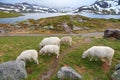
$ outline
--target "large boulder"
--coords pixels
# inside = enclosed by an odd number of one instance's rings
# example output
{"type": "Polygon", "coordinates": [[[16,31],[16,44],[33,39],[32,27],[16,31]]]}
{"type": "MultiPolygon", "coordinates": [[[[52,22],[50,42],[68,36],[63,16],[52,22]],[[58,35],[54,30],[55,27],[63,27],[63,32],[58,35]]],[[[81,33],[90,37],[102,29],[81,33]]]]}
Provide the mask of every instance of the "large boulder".
{"type": "Polygon", "coordinates": [[[57,78],[59,78],[61,80],[65,79],[74,80],[83,80],[81,75],[75,71],[75,70],[70,67],[66,66],[62,67],[57,73],[57,78]]]}
{"type": "Polygon", "coordinates": [[[115,66],[115,70],[117,70],[111,75],[111,79],[114,80],[120,80],[120,64],[118,64],[115,66]]]}
{"type": "Polygon", "coordinates": [[[112,29],[107,29],[109,30],[105,30],[104,33],[104,38],[108,38],[112,37],[118,39],[120,39],[120,29],[114,29],[116,30],[112,29]]]}
{"type": "Polygon", "coordinates": [[[25,69],[25,63],[26,62],[22,61],[18,60],[20,61],[11,61],[5,62],[0,64],[0,80],[23,80],[27,78],[27,73],[25,69]]]}
{"type": "Polygon", "coordinates": [[[120,80],[120,69],[116,71],[112,74],[111,79],[114,80],[120,80]]]}
{"type": "Polygon", "coordinates": [[[120,64],[117,64],[115,67],[116,72],[118,70],[120,70],[120,64]]]}

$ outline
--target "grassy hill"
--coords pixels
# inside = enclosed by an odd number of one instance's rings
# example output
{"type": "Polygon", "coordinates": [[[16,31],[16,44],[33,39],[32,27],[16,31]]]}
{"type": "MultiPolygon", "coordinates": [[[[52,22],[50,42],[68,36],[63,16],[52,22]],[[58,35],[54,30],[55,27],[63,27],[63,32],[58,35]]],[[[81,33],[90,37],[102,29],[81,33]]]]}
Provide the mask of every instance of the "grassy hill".
{"type": "Polygon", "coordinates": [[[0,18],[7,18],[14,17],[23,16],[21,14],[13,13],[8,13],[0,12],[0,18]]]}
{"type": "MultiPolygon", "coordinates": [[[[33,33],[49,33],[47,34],[53,33],[51,34],[58,33],[70,33],[65,29],[65,25],[64,24],[66,23],[68,27],[71,31],[73,33],[89,32],[92,31],[104,31],[105,29],[112,28],[119,28],[120,24],[120,19],[101,19],[89,18],[78,15],[66,15],[62,16],[52,17],[47,18],[43,18],[36,20],[32,19],[26,20],[28,21],[23,21],[18,23],[19,29],[20,29],[24,32],[33,33]],[[76,27],[80,29],[75,29],[77,30],[73,29],[76,27]]],[[[16,31],[16,32],[20,32],[18,31],[20,30],[16,31]]],[[[14,29],[13,31],[15,31],[14,29]]]]}
{"type": "MultiPolygon", "coordinates": [[[[79,73],[83,76],[84,80],[110,80],[110,77],[111,75],[114,71],[114,66],[119,63],[120,59],[120,41],[118,40],[107,40],[100,37],[101,38],[95,37],[88,38],[82,37],[73,37],[72,36],[73,40],[72,44],[73,43],[72,47],[68,47],[67,45],[61,45],[60,56],[58,61],[59,61],[56,67],[54,68],[53,66],[54,71],[53,76],[49,76],[51,77],[50,80],[58,80],[55,76],[56,73],[58,69],[64,65],[66,65],[70,66],[76,70],[79,73]],[[108,46],[112,47],[115,51],[115,53],[112,64],[109,70],[104,69],[103,64],[100,60],[96,61],[92,60],[94,61],[89,62],[89,59],[82,59],[81,56],[84,51],[94,45],[101,45],[108,46]]],[[[28,37],[25,36],[21,37],[0,37],[0,63],[5,62],[11,60],[15,60],[18,55],[24,50],[29,49],[35,49],[39,51],[38,45],[39,43],[44,37],[30,36],[28,37]]],[[[39,64],[40,65],[34,64],[33,60],[31,63],[27,61],[26,68],[28,74],[28,78],[25,80],[40,80],[40,75],[47,71],[50,68],[51,64],[57,61],[56,56],[57,55],[50,55],[52,56],[44,55],[39,55],[39,64]]]]}

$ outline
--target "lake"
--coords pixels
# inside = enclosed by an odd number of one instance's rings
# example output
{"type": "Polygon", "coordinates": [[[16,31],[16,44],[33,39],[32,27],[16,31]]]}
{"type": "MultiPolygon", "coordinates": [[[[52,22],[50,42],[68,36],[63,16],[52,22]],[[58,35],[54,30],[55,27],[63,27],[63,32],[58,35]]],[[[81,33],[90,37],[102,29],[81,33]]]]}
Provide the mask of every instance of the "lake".
{"type": "Polygon", "coordinates": [[[13,23],[18,22],[29,19],[33,19],[37,20],[37,19],[51,17],[65,15],[80,15],[92,18],[106,18],[107,19],[111,18],[120,19],[120,15],[102,15],[91,13],[87,13],[83,12],[85,13],[23,13],[24,16],[22,16],[11,18],[0,18],[0,23],[13,23]]]}

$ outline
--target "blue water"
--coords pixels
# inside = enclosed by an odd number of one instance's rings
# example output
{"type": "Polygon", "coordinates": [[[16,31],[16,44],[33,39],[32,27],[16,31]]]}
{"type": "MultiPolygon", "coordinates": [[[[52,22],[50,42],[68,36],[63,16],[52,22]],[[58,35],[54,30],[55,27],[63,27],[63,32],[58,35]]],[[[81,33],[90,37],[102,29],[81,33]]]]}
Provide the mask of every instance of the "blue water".
{"type": "Polygon", "coordinates": [[[112,18],[116,19],[120,19],[120,15],[103,15],[99,14],[89,13],[81,12],[83,13],[77,13],[77,14],[88,17],[93,18],[101,18],[108,19],[112,18]]]}
{"type": "Polygon", "coordinates": [[[52,17],[57,16],[70,14],[68,13],[24,13],[23,15],[25,16],[21,16],[12,18],[0,18],[0,23],[13,23],[18,22],[29,19],[35,19],[36,20],[41,18],[52,17]]]}
{"type": "Polygon", "coordinates": [[[104,18],[108,19],[111,18],[120,19],[120,15],[102,15],[90,13],[24,13],[26,14],[22,14],[25,16],[21,16],[12,18],[0,18],[0,23],[13,23],[18,22],[29,19],[35,19],[36,20],[42,18],[52,17],[56,16],[65,15],[80,15],[92,18],[104,18]]]}

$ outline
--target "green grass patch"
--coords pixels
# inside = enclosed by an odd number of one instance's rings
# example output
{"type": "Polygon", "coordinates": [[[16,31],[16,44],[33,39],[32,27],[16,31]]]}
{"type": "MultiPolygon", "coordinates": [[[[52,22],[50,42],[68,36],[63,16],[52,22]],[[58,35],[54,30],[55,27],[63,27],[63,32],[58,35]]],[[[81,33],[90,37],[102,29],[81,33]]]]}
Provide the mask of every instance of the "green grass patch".
{"type": "MultiPolygon", "coordinates": [[[[73,68],[83,76],[84,80],[110,80],[110,77],[111,75],[114,71],[114,66],[119,63],[120,59],[120,41],[118,40],[108,40],[100,38],[96,38],[92,37],[91,40],[91,42],[87,43],[81,43],[78,47],[77,49],[73,50],[65,56],[64,57],[62,61],[60,62],[59,67],[58,69],[64,65],[65,63],[73,68]],[[99,45],[108,46],[112,47],[115,51],[115,55],[113,59],[112,65],[109,71],[105,72],[103,71],[102,64],[104,64],[98,58],[98,61],[93,61],[89,62],[89,58],[85,59],[82,59],[81,57],[83,52],[87,49],[95,45],[99,45]]],[[[39,50],[38,46],[39,42],[45,37],[32,36],[28,36],[30,37],[22,36],[24,37],[0,37],[0,63],[12,60],[15,60],[18,55],[24,50],[29,49],[36,49],[37,51],[39,50]]],[[[26,64],[26,69],[28,74],[28,78],[25,80],[39,80],[40,74],[47,70],[49,66],[48,65],[53,59],[57,55],[50,55],[52,56],[44,55],[39,55],[39,65],[35,64],[34,61],[30,62],[28,61],[26,64]]],[[[82,42],[84,38],[85,37],[73,37],[73,41],[74,43],[80,41],[82,42]]],[[[67,50],[68,46],[66,45],[61,45],[61,52],[65,50],[67,50]]],[[[58,80],[55,76],[57,75],[53,75],[50,80],[58,80]]],[[[60,53],[61,56],[64,53],[60,53]]]]}
{"type": "Polygon", "coordinates": [[[6,18],[15,17],[22,16],[22,14],[12,13],[8,13],[0,12],[0,18],[6,18]]]}
{"type": "MultiPolygon", "coordinates": [[[[118,40],[110,40],[102,39],[90,38],[93,40],[88,44],[82,44],[77,48],[79,49],[74,50],[71,52],[66,56],[65,56],[64,60],[62,60],[60,65],[61,65],[60,67],[63,67],[61,66],[65,64],[66,64],[72,67],[73,68],[83,76],[84,80],[110,80],[110,77],[112,73],[113,73],[115,69],[114,70],[115,65],[119,63],[120,59],[120,52],[119,54],[120,50],[119,51],[120,47],[120,41],[118,40]],[[96,46],[94,45],[98,46],[102,45],[103,46],[108,46],[112,47],[115,51],[115,53],[112,64],[111,68],[106,73],[104,70],[102,66],[103,64],[99,58],[98,61],[94,61],[94,60],[90,62],[89,59],[91,58],[82,59],[81,57],[84,51],[93,46],[96,46]]],[[[51,80],[53,79],[54,80],[58,80],[55,76],[55,74],[51,80]]]]}

